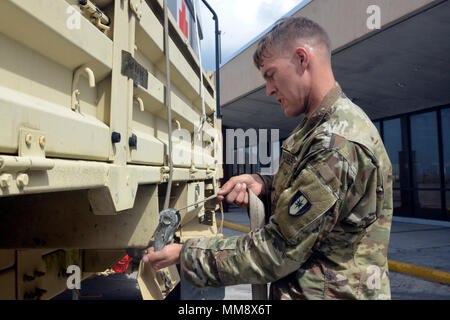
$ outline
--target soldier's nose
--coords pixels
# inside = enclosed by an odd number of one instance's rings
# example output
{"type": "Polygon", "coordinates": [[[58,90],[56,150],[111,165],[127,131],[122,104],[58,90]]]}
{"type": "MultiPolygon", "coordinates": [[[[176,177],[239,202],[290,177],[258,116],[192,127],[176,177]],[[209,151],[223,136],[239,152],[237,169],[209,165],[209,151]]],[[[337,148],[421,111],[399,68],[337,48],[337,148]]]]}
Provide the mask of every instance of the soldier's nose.
{"type": "Polygon", "coordinates": [[[274,86],[271,85],[267,83],[266,86],[266,94],[267,96],[271,96],[275,94],[276,91],[274,86]]]}

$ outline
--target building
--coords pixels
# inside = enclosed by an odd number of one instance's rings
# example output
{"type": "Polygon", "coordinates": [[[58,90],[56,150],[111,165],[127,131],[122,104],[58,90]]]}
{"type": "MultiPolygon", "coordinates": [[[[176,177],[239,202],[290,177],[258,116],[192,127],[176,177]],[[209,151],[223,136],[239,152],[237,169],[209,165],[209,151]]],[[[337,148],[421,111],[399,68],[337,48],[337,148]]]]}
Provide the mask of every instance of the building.
{"type": "MultiPolygon", "coordinates": [[[[450,19],[450,1],[444,0],[306,0],[287,14],[305,16],[319,23],[328,33],[332,42],[332,60],[335,76],[346,94],[367,113],[380,131],[393,165],[394,185],[394,217],[403,217],[450,221],[450,19]]],[[[260,129],[278,130],[280,144],[302,119],[288,119],[275,99],[265,95],[265,83],[259,72],[253,65],[252,56],[259,38],[271,29],[269,28],[221,66],[221,99],[223,118],[223,125],[225,129],[260,129]]],[[[250,164],[249,155],[255,152],[256,144],[247,142],[245,148],[247,155],[245,164],[226,164],[225,176],[256,172],[261,169],[261,164],[250,164]]],[[[279,144],[273,143],[272,154],[276,155],[279,144]]],[[[265,138],[259,135],[258,141],[265,138]]]]}

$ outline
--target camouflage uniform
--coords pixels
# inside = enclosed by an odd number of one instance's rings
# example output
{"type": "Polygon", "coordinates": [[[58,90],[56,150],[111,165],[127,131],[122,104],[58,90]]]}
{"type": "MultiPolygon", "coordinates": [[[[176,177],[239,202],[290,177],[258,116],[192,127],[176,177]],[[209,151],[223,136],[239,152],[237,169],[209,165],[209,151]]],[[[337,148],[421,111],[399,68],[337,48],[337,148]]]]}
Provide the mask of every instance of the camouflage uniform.
{"type": "Polygon", "coordinates": [[[304,119],[283,144],[279,169],[275,176],[262,176],[266,187],[267,203],[266,210],[272,214],[269,222],[263,229],[240,236],[191,239],[184,244],[181,256],[181,268],[186,279],[197,287],[233,285],[244,283],[258,284],[271,282],[271,299],[390,299],[390,288],[388,276],[387,254],[392,216],[392,171],[391,164],[377,130],[365,113],[342,93],[340,86],[336,83],[310,117],[304,119]]]}

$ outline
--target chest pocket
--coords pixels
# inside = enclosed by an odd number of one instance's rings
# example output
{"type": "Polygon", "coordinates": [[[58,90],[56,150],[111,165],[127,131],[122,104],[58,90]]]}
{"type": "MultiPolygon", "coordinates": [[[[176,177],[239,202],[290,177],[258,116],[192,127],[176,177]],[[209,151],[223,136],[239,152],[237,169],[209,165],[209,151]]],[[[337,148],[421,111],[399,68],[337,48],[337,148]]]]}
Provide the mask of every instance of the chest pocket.
{"type": "Polygon", "coordinates": [[[276,206],[274,219],[279,226],[281,232],[288,242],[295,244],[299,237],[302,230],[324,214],[336,203],[337,199],[335,195],[330,188],[322,183],[314,172],[310,168],[305,168],[300,173],[298,177],[293,181],[292,185],[281,193],[276,206]]]}
{"type": "Polygon", "coordinates": [[[284,147],[282,147],[282,151],[281,158],[278,170],[274,178],[272,185],[271,199],[272,203],[272,207],[274,207],[278,201],[280,195],[286,188],[290,183],[297,161],[297,157],[284,147]]]}

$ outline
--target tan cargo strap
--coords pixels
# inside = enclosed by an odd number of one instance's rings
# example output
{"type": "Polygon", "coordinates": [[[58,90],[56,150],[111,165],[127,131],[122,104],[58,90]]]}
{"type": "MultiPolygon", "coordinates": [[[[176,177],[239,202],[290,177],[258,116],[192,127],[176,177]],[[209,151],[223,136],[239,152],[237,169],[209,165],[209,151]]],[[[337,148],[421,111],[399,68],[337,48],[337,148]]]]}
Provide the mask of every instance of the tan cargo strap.
{"type": "MultiPolygon", "coordinates": [[[[249,205],[250,227],[251,231],[255,231],[265,226],[265,211],[263,203],[253,192],[248,189],[249,197],[249,205]]],[[[267,293],[267,284],[252,284],[252,300],[268,300],[267,293]]]]}

